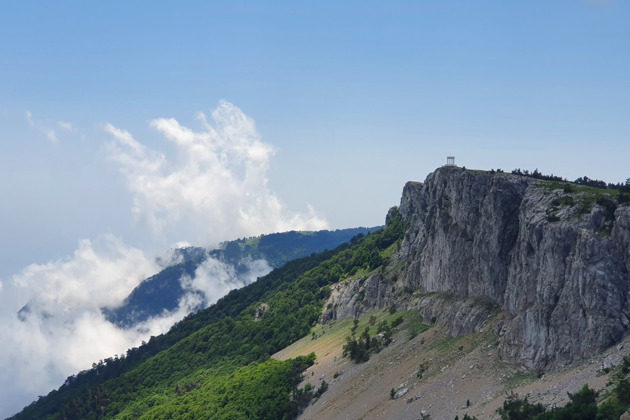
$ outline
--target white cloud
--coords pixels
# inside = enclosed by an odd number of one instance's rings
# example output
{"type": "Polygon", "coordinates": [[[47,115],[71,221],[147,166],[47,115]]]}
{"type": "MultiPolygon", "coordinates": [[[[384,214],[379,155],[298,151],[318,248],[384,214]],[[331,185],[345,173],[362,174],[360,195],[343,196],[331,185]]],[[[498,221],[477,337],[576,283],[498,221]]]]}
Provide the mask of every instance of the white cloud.
{"type": "Polygon", "coordinates": [[[0,398],[1,415],[7,416],[17,411],[39,394],[43,395],[62,384],[66,377],[79,371],[90,367],[93,362],[124,352],[128,348],[138,345],[148,332],[156,334],[166,331],[167,327],[160,330],[161,325],[149,322],[140,329],[127,331],[118,329],[104,319],[100,307],[120,302],[143,279],[159,270],[157,264],[145,256],[142,251],[126,245],[119,239],[111,235],[106,235],[94,241],[82,240],[71,257],[43,264],[32,264],[5,282],[0,292],[0,336],[4,342],[0,349],[0,389],[4,390],[0,398]],[[26,305],[26,309],[17,314],[26,305]]]}
{"type": "Polygon", "coordinates": [[[67,131],[73,131],[73,125],[70,123],[62,121],[58,121],[57,124],[63,129],[67,131]]]}
{"type": "Polygon", "coordinates": [[[126,245],[119,239],[108,233],[94,241],[86,239],[79,241],[79,245],[71,257],[43,264],[31,264],[12,279],[15,286],[38,298],[36,305],[45,308],[48,304],[68,308],[102,306],[114,304],[126,297],[137,284],[140,277],[145,278],[158,270],[157,264],[146,258],[141,250],[126,245]]]}
{"type": "Polygon", "coordinates": [[[210,305],[229,292],[230,290],[240,288],[269,273],[272,269],[266,261],[261,259],[257,260],[253,260],[249,259],[240,261],[240,265],[246,266],[243,270],[237,273],[234,267],[212,258],[208,258],[196,269],[194,278],[185,277],[181,279],[182,285],[184,289],[203,292],[206,298],[206,305],[210,305]]]}
{"type": "MultiPolygon", "coordinates": [[[[104,235],[94,240],[81,240],[73,254],[66,258],[42,264],[31,264],[13,277],[0,282],[0,336],[4,342],[0,349],[0,418],[18,411],[36,397],[60,386],[67,376],[91,367],[92,363],[124,352],[150,336],[163,333],[201,303],[200,290],[206,295],[206,304],[214,302],[230,290],[248,284],[272,270],[264,260],[243,261],[247,268],[244,272],[211,258],[197,268],[194,278],[180,279],[189,292],[182,298],[176,311],[162,314],[128,330],[119,329],[105,319],[99,308],[116,307],[140,281],[158,272],[161,267],[156,260],[112,235],[104,235]]],[[[202,129],[196,132],[173,119],[155,119],[150,125],[175,146],[176,156],[154,150],[135,140],[129,132],[108,124],[104,127],[113,139],[107,146],[108,155],[118,165],[133,196],[133,213],[138,221],[149,226],[153,232],[179,247],[191,243],[202,245],[243,236],[297,229],[317,230],[326,228],[328,224],[309,207],[305,213],[290,212],[267,186],[267,173],[274,150],[270,145],[261,141],[253,120],[232,104],[221,102],[209,122],[203,114],[198,115],[202,129]]],[[[80,135],[71,123],[61,121],[41,123],[27,110],[26,118],[30,126],[43,133],[53,143],[59,140],[53,127],[80,135]]],[[[164,264],[175,262],[181,255],[173,251],[159,259],[164,264]]]]}
{"type": "Polygon", "coordinates": [[[173,243],[173,248],[176,249],[180,249],[187,248],[192,246],[194,245],[186,241],[179,241],[174,244],[173,243]]]}
{"type": "Polygon", "coordinates": [[[46,136],[51,143],[58,143],[59,139],[56,132],[51,126],[57,126],[66,131],[74,131],[74,128],[72,124],[67,122],[62,121],[58,121],[55,123],[48,121],[43,122],[38,120],[38,121],[35,120],[31,111],[27,111],[25,113],[28,124],[46,136]]]}
{"type": "Polygon", "coordinates": [[[269,144],[262,142],[253,120],[232,104],[222,101],[212,113],[213,123],[209,123],[204,114],[198,114],[203,129],[198,132],[184,126],[174,119],[155,119],[150,125],[176,146],[178,156],[170,157],[149,148],[135,140],[129,132],[107,124],[105,130],[115,139],[107,145],[110,159],[117,162],[134,197],[132,210],[137,220],[148,225],[156,234],[177,240],[185,239],[197,243],[209,243],[236,237],[297,229],[319,230],[327,228],[327,223],[309,207],[306,213],[290,212],[267,186],[267,172],[274,150],[269,144]]]}
{"type": "Polygon", "coordinates": [[[53,129],[44,127],[40,129],[45,135],[52,143],[57,143],[58,141],[58,139],[56,133],[53,129]]]}

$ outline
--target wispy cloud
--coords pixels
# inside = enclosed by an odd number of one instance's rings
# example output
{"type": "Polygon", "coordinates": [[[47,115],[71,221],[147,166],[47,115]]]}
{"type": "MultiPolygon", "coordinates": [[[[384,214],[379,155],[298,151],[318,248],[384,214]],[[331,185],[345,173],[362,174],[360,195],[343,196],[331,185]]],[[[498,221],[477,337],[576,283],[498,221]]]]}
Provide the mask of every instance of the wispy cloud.
{"type": "Polygon", "coordinates": [[[256,279],[269,273],[272,269],[266,261],[261,259],[256,260],[244,259],[239,262],[239,272],[237,272],[235,267],[218,260],[212,258],[208,258],[196,269],[194,278],[185,277],[180,280],[184,289],[192,292],[191,297],[198,296],[197,291],[201,291],[206,298],[206,305],[210,305],[233,289],[240,288],[255,281],[256,279]]]}
{"type": "Polygon", "coordinates": [[[198,115],[203,130],[195,131],[182,125],[174,119],[161,118],[151,122],[151,126],[177,147],[177,157],[168,157],[163,153],[150,149],[133,138],[129,132],[107,123],[105,129],[114,139],[108,146],[109,157],[117,163],[134,198],[132,211],[138,221],[145,223],[157,234],[169,237],[181,234],[179,238],[200,244],[240,236],[296,229],[323,229],[327,227],[326,221],[309,208],[306,213],[291,212],[267,186],[267,173],[274,150],[271,145],[262,142],[253,120],[232,104],[222,101],[212,113],[212,123],[202,114],[198,115]]]}
{"type": "Polygon", "coordinates": [[[57,124],[64,130],[69,131],[73,131],[73,125],[70,123],[62,121],[58,121],[57,124]]]}
{"type": "Polygon", "coordinates": [[[29,125],[45,135],[48,140],[52,143],[58,143],[59,139],[57,133],[53,127],[58,127],[63,130],[70,132],[74,131],[74,128],[72,124],[67,122],[62,121],[58,121],[54,122],[46,121],[35,120],[31,111],[26,111],[25,115],[29,125]]]}

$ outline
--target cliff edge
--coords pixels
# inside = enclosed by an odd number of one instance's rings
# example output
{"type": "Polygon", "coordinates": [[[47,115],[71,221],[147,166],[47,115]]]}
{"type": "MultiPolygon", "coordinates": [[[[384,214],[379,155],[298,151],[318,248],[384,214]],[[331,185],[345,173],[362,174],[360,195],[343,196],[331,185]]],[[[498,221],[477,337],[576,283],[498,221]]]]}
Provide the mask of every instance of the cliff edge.
{"type": "Polygon", "coordinates": [[[630,207],[619,205],[615,190],[600,190],[569,183],[543,181],[517,175],[467,170],[455,167],[443,167],[430,174],[424,183],[409,182],[404,188],[399,211],[409,227],[396,258],[405,262],[400,281],[404,287],[424,293],[439,292],[462,298],[484,297],[499,305],[507,313],[502,327],[499,352],[504,359],[538,369],[554,367],[596,354],[621,340],[628,329],[630,315],[628,297],[630,262],[630,207]]]}

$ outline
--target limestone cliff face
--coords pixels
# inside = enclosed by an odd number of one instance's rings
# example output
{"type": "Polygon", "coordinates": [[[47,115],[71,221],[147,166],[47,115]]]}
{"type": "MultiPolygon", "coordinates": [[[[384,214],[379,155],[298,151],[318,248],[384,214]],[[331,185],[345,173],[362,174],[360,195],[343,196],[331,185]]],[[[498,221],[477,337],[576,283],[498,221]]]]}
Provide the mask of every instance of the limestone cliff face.
{"type": "Polygon", "coordinates": [[[597,205],[593,191],[577,187],[567,192],[559,185],[510,174],[496,174],[444,167],[429,175],[423,184],[409,182],[404,189],[399,210],[409,227],[397,257],[406,262],[401,279],[403,287],[422,292],[441,292],[464,298],[487,297],[506,312],[500,347],[503,358],[537,368],[553,367],[594,354],[619,341],[628,330],[630,306],[628,297],[630,262],[630,207],[618,207],[612,195],[597,205]]]}

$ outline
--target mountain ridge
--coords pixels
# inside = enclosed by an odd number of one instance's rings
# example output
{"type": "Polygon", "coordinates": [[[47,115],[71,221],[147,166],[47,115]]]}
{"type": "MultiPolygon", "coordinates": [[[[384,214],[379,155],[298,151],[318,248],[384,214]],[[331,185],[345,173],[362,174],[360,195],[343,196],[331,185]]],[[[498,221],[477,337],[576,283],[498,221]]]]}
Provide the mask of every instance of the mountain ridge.
{"type": "MultiPolygon", "coordinates": [[[[286,418],[294,418],[315,395],[327,395],[322,376],[317,393],[309,383],[299,389],[294,376],[287,383],[274,374],[289,365],[269,363],[269,356],[311,333],[313,341],[337,320],[362,319],[366,330],[356,339],[357,322],[346,344],[368,351],[362,358],[375,351],[407,357],[398,350],[389,348],[367,316],[382,310],[395,315],[378,328],[398,332],[396,346],[404,340],[397,326],[404,321],[412,344],[405,349],[424,348],[424,340],[438,333],[455,340],[482,334],[498,363],[514,375],[524,372],[550,373],[604,352],[628,334],[628,295],[630,263],[630,208],[623,192],[598,189],[558,180],[543,180],[521,175],[446,167],[437,169],[423,182],[406,183],[399,207],[388,211],[385,228],[329,252],[296,260],[243,288],[231,292],[214,305],[183,320],[169,332],[128,353],[126,360],[110,362],[100,370],[112,375],[110,381],[98,376],[100,366],[67,382],[67,386],[36,402],[14,418],[26,418],[38,411],[57,419],[75,413],[87,413],[94,418],[160,418],[193,413],[216,419],[226,415],[216,394],[228,378],[251,378],[252,383],[260,383],[260,375],[270,375],[268,380],[279,381],[277,406],[286,418]],[[77,387],[76,382],[93,377],[95,383],[77,387]]],[[[330,353],[283,360],[314,375],[313,357],[331,358],[330,353]]],[[[262,398],[259,390],[244,386],[248,380],[235,385],[253,399],[262,398]]],[[[246,417],[251,407],[229,405],[232,415],[246,417]]],[[[386,400],[369,401],[376,408],[392,405],[386,400]]],[[[461,356],[464,347],[444,349],[461,356]]],[[[242,395],[231,395],[224,403],[239,401],[242,395]]],[[[334,362],[352,363],[338,353],[334,362]]]]}
{"type": "Polygon", "coordinates": [[[177,262],[166,267],[158,273],[144,280],[116,307],[101,309],[109,321],[122,328],[129,328],[152,317],[160,316],[165,312],[175,311],[179,307],[181,299],[188,293],[195,294],[197,303],[189,311],[195,311],[205,308],[209,303],[210,296],[206,296],[203,291],[193,288],[191,284],[184,284],[183,279],[192,284],[199,270],[210,259],[215,260],[217,270],[229,272],[230,283],[225,286],[234,288],[249,284],[259,275],[267,274],[271,269],[278,268],[289,261],[328,249],[332,249],[358,235],[364,235],[381,227],[358,227],[345,229],[314,231],[293,231],[263,235],[223,242],[216,248],[187,247],[174,250],[173,259],[177,262]]]}

